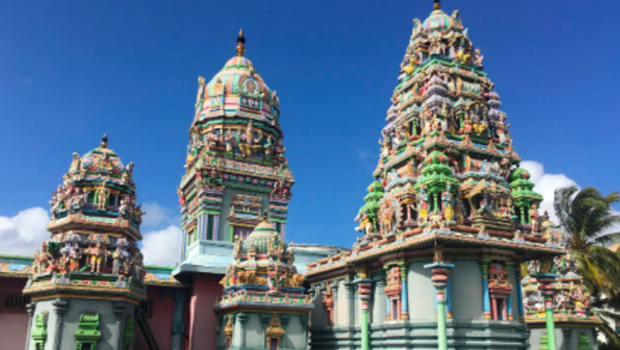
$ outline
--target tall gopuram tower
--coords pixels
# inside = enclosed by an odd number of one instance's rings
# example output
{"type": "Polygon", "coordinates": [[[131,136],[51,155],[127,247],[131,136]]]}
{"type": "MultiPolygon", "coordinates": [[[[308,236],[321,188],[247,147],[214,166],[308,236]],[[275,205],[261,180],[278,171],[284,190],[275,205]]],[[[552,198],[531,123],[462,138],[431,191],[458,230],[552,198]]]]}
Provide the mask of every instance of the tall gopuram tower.
{"type": "Polygon", "coordinates": [[[360,348],[364,349],[528,349],[528,328],[524,321],[520,283],[520,263],[535,259],[544,261],[542,272],[549,272],[552,259],[565,253],[560,241],[562,235],[549,225],[542,225],[543,218],[537,210],[543,197],[532,190],[534,186],[527,171],[518,167],[520,159],[513,148],[506,114],[499,109],[501,104],[493,84],[484,71],[481,51],[473,45],[457,10],[448,16],[436,0],[431,15],[421,23],[416,18],[387,114],[380,157],[374,177],[357,218],[362,235],[350,251],[311,263],[306,278],[310,282],[316,308],[312,315],[312,349],[360,348]]]}
{"type": "Polygon", "coordinates": [[[51,238],[41,244],[41,248],[35,252],[32,277],[28,281],[23,292],[31,297],[29,331],[26,348],[34,350],[59,350],[63,349],[94,350],[121,350],[133,349],[134,330],[136,321],[144,321],[136,311],[138,304],[146,298],[143,282],[145,271],[142,264],[142,255],[137,243],[141,239],[140,226],[143,213],[137,204],[136,187],[132,179],[133,163],[125,165],[114,151],[108,148],[106,135],[99,146],[81,157],[75,152],[68,172],[63,178],[63,182],[53,194],[50,202],[52,219],[47,229],[51,232],[51,238]]]}
{"type": "Polygon", "coordinates": [[[217,302],[215,309],[217,316],[217,349],[289,349],[306,350],[308,342],[308,324],[310,312],[314,307],[312,300],[304,291],[304,277],[298,273],[294,265],[294,248],[286,243],[280,234],[264,216],[258,225],[247,238],[236,240],[233,252],[234,263],[229,266],[225,275],[221,282],[224,296],[217,302]]]}
{"type": "MultiPolygon", "coordinates": [[[[217,250],[220,242],[232,242],[237,238],[244,239],[260,221],[260,212],[266,209],[277,230],[284,238],[288,205],[294,180],[284,155],[283,136],[280,124],[279,100],[275,91],[271,91],[263,81],[250,60],[245,57],[245,39],[242,30],[237,39],[237,55],[226,62],[225,67],[207,83],[200,76],[196,105],[196,112],[190,131],[190,141],[186,163],[186,172],[182,179],[179,191],[182,215],[182,226],[185,240],[182,255],[185,264],[191,264],[192,259],[209,250],[217,250]]],[[[224,255],[231,257],[228,250],[224,255]]]]}

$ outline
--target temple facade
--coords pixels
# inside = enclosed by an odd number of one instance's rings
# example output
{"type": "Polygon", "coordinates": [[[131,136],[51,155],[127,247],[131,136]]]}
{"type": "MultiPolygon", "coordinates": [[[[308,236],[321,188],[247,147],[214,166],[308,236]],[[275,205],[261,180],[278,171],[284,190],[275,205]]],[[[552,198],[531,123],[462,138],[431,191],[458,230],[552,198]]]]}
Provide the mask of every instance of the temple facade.
{"type": "Polygon", "coordinates": [[[41,248],[35,252],[32,270],[23,292],[31,301],[27,308],[30,316],[28,324],[29,333],[25,348],[34,350],[51,349],[105,350],[133,348],[135,335],[136,317],[143,315],[135,309],[146,299],[144,280],[145,272],[137,242],[141,239],[140,228],[142,212],[138,204],[132,177],[133,163],[125,165],[113,150],[108,148],[106,135],[99,146],[81,157],[75,152],[68,172],[50,201],[52,221],[47,225],[52,237],[41,244],[41,248]]]}
{"type": "Polygon", "coordinates": [[[233,255],[235,263],[231,264],[220,283],[223,287],[223,295],[214,308],[218,319],[218,336],[216,349],[295,349],[300,350],[307,349],[309,315],[314,306],[310,296],[304,293],[304,277],[298,273],[294,265],[294,247],[286,243],[265,214],[261,221],[245,240],[236,240],[233,255]]]}
{"type": "MultiPolygon", "coordinates": [[[[484,70],[482,53],[472,42],[458,12],[447,15],[436,0],[431,15],[423,21],[415,19],[387,116],[378,164],[357,217],[361,234],[351,250],[310,264],[306,275],[314,301],[311,326],[311,349],[538,349],[543,333],[554,332],[553,322],[534,323],[534,315],[524,315],[521,264],[528,261],[539,261],[539,268],[526,283],[528,294],[535,293],[541,302],[543,319],[550,316],[553,305],[545,303],[561,295],[551,267],[553,258],[564,256],[563,235],[538,209],[543,197],[534,191],[529,172],[519,166],[520,159],[514,149],[506,114],[500,110],[500,98],[484,70]],[[528,325],[535,326],[530,343],[528,325]]],[[[576,330],[567,337],[581,340],[579,349],[594,348],[597,342],[591,334],[576,330]]],[[[564,342],[561,349],[577,349],[577,342],[564,342]]],[[[548,348],[557,349],[554,338],[549,336],[548,348]]],[[[566,281],[577,282],[571,274],[566,281]]],[[[565,289],[576,290],[574,284],[565,289]]]]}
{"type": "Polygon", "coordinates": [[[590,309],[590,300],[559,228],[538,210],[542,201],[515,151],[506,114],[501,109],[500,98],[484,69],[482,52],[474,46],[457,10],[448,16],[436,0],[432,13],[423,21],[415,19],[386,118],[378,162],[357,217],[359,237],[350,249],[321,245],[294,244],[286,241],[288,206],[295,181],[285,156],[278,95],[267,86],[247,56],[243,30],[237,38],[236,54],[208,82],[200,76],[183,177],[178,190],[182,222],[182,263],[173,267],[143,266],[139,245],[142,215],[132,177],[133,163],[125,165],[103,137],[101,145],[82,156],[74,153],[70,167],[51,199],[50,236],[31,257],[0,255],[0,349],[54,350],[231,349],[291,350],[312,349],[446,349],[480,350],[511,349],[596,350],[595,328],[602,322],[590,309]]]}

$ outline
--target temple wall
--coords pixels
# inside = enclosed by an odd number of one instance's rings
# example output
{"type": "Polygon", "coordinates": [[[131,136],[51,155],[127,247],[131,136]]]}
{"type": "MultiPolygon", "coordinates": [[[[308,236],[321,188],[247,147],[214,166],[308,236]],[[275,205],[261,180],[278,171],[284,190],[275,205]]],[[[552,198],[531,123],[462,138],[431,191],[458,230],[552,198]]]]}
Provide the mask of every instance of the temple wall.
{"type": "Polygon", "coordinates": [[[290,315],[289,317],[288,324],[284,327],[285,331],[285,334],[282,341],[281,348],[290,349],[306,349],[307,344],[306,341],[306,327],[303,326],[300,315],[290,315]]]}
{"type": "Polygon", "coordinates": [[[510,296],[511,300],[511,304],[513,319],[518,320],[519,318],[519,312],[518,295],[517,288],[520,288],[521,285],[519,281],[517,281],[515,268],[521,268],[517,264],[516,267],[510,269],[508,276],[509,282],[513,287],[510,296]]]}
{"type": "MultiPolygon", "coordinates": [[[[589,336],[589,345],[591,350],[597,350],[598,348],[595,332],[590,328],[556,328],[555,336],[557,349],[560,350],[578,350],[579,335],[582,334],[589,336]]],[[[530,344],[530,349],[538,349],[540,345],[542,335],[547,333],[546,328],[536,328],[530,330],[530,336],[529,340],[530,344]]]]}
{"type": "Polygon", "coordinates": [[[194,274],[193,279],[192,291],[190,296],[189,319],[189,323],[185,326],[189,327],[189,336],[190,350],[199,349],[214,349],[216,342],[216,335],[214,331],[216,324],[216,316],[213,310],[215,304],[218,297],[222,296],[222,288],[219,284],[218,276],[199,274],[194,274]]]}
{"type": "Polygon", "coordinates": [[[232,191],[230,188],[226,188],[223,192],[222,199],[219,224],[218,233],[218,241],[225,241],[230,242],[230,227],[229,223],[227,219],[230,213],[230,204],[232,196],[232,191]]]}
{"type": "Polygon", "coordinates": [[[431,271],[423,267],[430,262],[414,262],[409,264],[407,278],[409,309],[409,316],[411,320],[431,319],[435,320],[435,314],[436,310],[435,305],[435,289],[430,279],[431,277],[431,271]]]}
{"type": "Polygon", "coordinates": [[[482,271],[480,265],[477,261],[455,261],[454,267],[450,273],[451,285],[452,311],[454,320],[482,320],[484,317],[484,307],[483,296],[484,298],[482,271]]]}
{"type": "MultiPolygon", "coordinates": [[[[52,305],[52,300],[46,301],[40,301],[35,304],[34,311],[30,326],[32,331],[35,327],[34,323],[35,321],[35,317],[45,312],[49,313],[48,314],[47,327],[47,339],[44,346],[43,350],[52,350],[56,331],[56,322],[57,316],[54,312],[54,308],[52,305]]],[[[29,339],[28,346],[28,350],[35,350],[35,345],[33,341],[29,339]]],[[[75,344],[73,341],[73,346],[75,349],[75,344]]]]}
{"type": "Polygon", "coordinates": [[[322,303],[323,297],[321,291],[317,291],[313,298],[313,303],[315,307],[311,314],[311,324],[323,327],[326,326],[325,321],[325,311],[324,307],[322,303]]]}
{"type": "Polygon", "coordinates": [[[347,288],[344,281],[339,281],[338,284],[337,297],[335,307],[334,305],[335,314],[334,325],[348,325],[350,321],[349,316],[349,297],[347,288]]]}
{"type": "MultiPolygon", "coordinates": [[[[76,345],[75,334],[78,329],[79,319],[82,314],[88,312],[93,312],[99,314],[99,325],[98,329],[101,333],[101,337],[97,343],[97,350],[114,350],[118,349],[118,336],[122,337],[126,315],[134,315],[134,307],[128,303],[125,312],[121,317],[122,322],[120,333],[116,325],[117,318],[114,312],[112,301],[106,300],[71,299],[68,304],[66,312],[62,317],[62,323],[60,337],[60,349],[75,349],[76,345]]],[[[59,317],[54,311],[53,300],[42,300],[35,303],[35,316],[40,314],[41,312],[48,311],[47,332],[48,336],[45,345],[44,350],[53,350],[53,345],[55,341],[57,317],[59,317]]],[[[29,344],[29,349],[35,350],[35,344],[31,340],[29,344]]],[[[34,316],[33,322],[32,327],[34,327],[34,316]]]]}
{"type": "MultiPolygon", "coordinates": [[[[496,321],[463,321],[447,320],[448,348],[452,350],[494,350],[499,349],[522,350],[537,349],[537,347],[528,347],[526,334],[527,325],[516,322],[496,321]]],[[[437,322],[411,321],[398,321],[394,322],[387,322],[381,325],[370,325],[370,346],[371,350],[404,349],[424,350],[437,349],[437,322]]],[[[361,349],[361,327],[343,327],[317,328],[313,327],[310,348],[314,350],[328,350],[361,349]]]]}
{"type": "MultiPolygon", "coordinates": [[[[147,299],[151,304],[151,314],[146,317],[147,322],[157,343],[160,348],[167,348],[171,347],[172,337],[172,329],[174,305],[174,289],[170,288],[156,287],[149,287],[147,290],[147,299]]],[[[149,350],[148,346],[142,332],[136,330],[135,350],[149,350]]]]}
{"type": "Polygon", "coordinates": [[[372,307],[372,311],[370,315],[370,320],[371,324],[376,324],[376,325],[384,323],[387,317],[386,313],[386,309],[387,297],[384,290],[385,284],[385,275],[386,274],[382,273],[377,276],[373,276],[376,282],[373,284],[374,292],[373,290],[372,307]]]}
{"type": "Polygon", "coordinates": [[[260,318],[260,314],[246,313],[247,320],[245,325],[245,334],[243,335],[245,338],[245,346],[248,348],[261,348],[265,347],[265,334],[261,322],[260,318]]]}
{"type": "MultiPolygon", "coordinates": [[[[28,315],[26,310],[7,310],[0,306],[0,341],[5,344],[11,344],[12,347],[16,349],[24,349],[27,335],[28,315]]],[[[0,282],[0,296],[7,295],[21,295],[22,290],[25,285],[26,281],[25,279],[12,278],[3,278],[0,282]]]]}

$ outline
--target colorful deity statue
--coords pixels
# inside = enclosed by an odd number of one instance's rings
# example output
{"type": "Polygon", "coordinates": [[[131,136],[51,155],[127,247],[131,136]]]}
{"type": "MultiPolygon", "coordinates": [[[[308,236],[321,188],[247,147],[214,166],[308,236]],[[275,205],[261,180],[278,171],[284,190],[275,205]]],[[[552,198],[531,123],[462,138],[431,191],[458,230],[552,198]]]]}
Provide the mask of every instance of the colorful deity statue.
{"type": "Polygon", "coordinates": [[[105,261],[107,254],[102,242],[97,242],[87,250],[87,254],[90,255],[90,273],[100,273],[102,264],[105,266],[105,261]]]}
{"type": "Polygon", "coordinates": [[[534,233],[539,233],[540,226],[538,210],[538,207],[536,203],[534,203],[528,213],[530,218],[531,227],[531,231],[534,233]]]}
{"type": "Polygon", "coordinates": [[[97,196],[97,209],[100,210],[105,210],[107,205],[108,200],[110,193],[110,189],[107,187],[105,182],[101,182],[101,184],[97,188],[96,192],[97,196]]]}
{"type": "Polygon", "coordinates": [[[446,221],[450,222],[454,220],[454,196],[451,191],[451,186],[452,185],[448,184],[442,194],[442,198],[444,217],[446,221]]]}

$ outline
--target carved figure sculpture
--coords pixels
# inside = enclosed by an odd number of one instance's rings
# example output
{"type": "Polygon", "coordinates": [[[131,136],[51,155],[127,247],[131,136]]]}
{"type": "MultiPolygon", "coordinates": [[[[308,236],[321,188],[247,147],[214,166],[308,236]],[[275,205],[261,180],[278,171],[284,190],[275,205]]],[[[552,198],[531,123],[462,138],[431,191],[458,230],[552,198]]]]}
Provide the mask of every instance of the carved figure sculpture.
{"type": "Polygon", "coordinates": [[[106,187],[106,183],[104,182],[103,181],[97,189],[97,209],[100,210],[105,210],[110,193],[110,189],[106,187]]]}
{"type": "Polygon", "coordinates": [[[354,220],[355,222],[359,222],[359,226],[354,229],[359,232],[363,232],[366,235],[371,234],[373,229],[373,225],[372,223],[368,217],[364,212],[359,212],[355,219],[354,220]]]}
{"type": "Polygon", "coordinates": [[[121,217],[128,218],[131,216],[133,209],[133,204],[130,196],[128,195],[122,198],[120,202],[119,213],[121,217]]]}
{"type": "Polygon", "coordinates": [[[102,261],[105,267],[106,251],[103,246],[102,242],[97,242],[96,244],[88,249],[88,254],[91,256],[90,261],[91,266],[90,273],[100,273],[101,269],[102,261]]]}
{"type": "Polygon", "coordinates": [[[453,198],[454,198],[453,194],[451,192],[451,186],[449,183],[446,187],[446,188],[442,194],[443,210],[445,219],[448,221],[453,221],[454,217],[454,212],[453,208],[454,202],[453,198]]]}
{"type": "Polygon", "coordinates": [[[538,208],[536,203],[534,203],[529,211],[530,220],[531,224],[531,229],[532,233],[538,233],[539,231],[539,219],[538,208]]]}
{"type": "Polygon", "coordinates": [[[482,54],[481,56],[481,52],[479,48],[476,48],[474,52],[473,61],[474,65],[481,67],[482,67],[482,64],[484,56],[482,54]]]}

